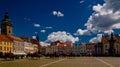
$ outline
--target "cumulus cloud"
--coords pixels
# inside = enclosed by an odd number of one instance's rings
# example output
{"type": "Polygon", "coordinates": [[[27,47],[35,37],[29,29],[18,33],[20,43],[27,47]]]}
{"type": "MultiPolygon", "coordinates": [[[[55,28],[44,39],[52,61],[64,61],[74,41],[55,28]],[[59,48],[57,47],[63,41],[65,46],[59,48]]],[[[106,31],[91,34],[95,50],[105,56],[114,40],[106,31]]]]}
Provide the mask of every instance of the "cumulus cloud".
{"type": "Polygon", "coordinates": [[[98,4],[93,6],[93,10],[94,12],[89,18],[86,24],[84,25],[88,28],[86,29],[89,30],[93,32],[102,32],[106,33],[113,32],[113,29],[120,29],[120,10],[119,3],[120,5],[120,0],[103,0],[106,2],[102,5],[98,4]]]}
{"type": "Polygon", "coordinates": [[[59,17],[63,17],[64,15],[62,12],[58,11],[54,11],[51,13],[55,16],[59,17]]]}
{"type": "Polygon", "coordinates": [[[40,24],[34,24],[34,27],[40,27],[40,24]]]}
{"type": "Polygon", "coordinates": [[[42,33],[45,33],[47,31],[45,30],[41,30],[42,33]]]}
{"type": "Polygon", "coordinates": [[[80,3],[81,4],[85,2],[84,0],[81,0],[80,3]]]}
{"type": "Polygon", "coordinates": [[[61,42],[72,41],[74,43],[80,39],[77,37],[73,37],[71,34],[64,31],[57,31],[59,32],[54,32],[48,35],[48,40],[46,40],[50,42],[61,41],[61,42]]]}
{"type": "Polygon", "coordinates": [[[36,39],[36,36],[32,36],[33,39],[36,39]]]}
{"type": "Polygon", "coordinates": [[[98,34],[97,37],[95,37],[91,38],[89,42],[95,43],[100,42],[101,42],[102,34],[98,34]]]}
{"type": "Polygon", "coordinates": [[[73,35],[90,35],[90,31],[86,30],[88,29],[82,30],[83,29],[78,29],[76,33],[73,35]]]}
{"type": "Polygon", "coordinates": [[[24,20],[27,21],[31,21],[31,19],[30,18],[26,18],[25,16],[24,20]]]}
{"type": "Polygon", "coordinates": [[[45,29],[52,29],[52,27],[45,27],[45,29]]]}
{"type": "Polygon", "coordinates": [[[47,46],[51,44],[49,43],[48,43],[41,41],[40,44],[42,46],[47,46]]]}

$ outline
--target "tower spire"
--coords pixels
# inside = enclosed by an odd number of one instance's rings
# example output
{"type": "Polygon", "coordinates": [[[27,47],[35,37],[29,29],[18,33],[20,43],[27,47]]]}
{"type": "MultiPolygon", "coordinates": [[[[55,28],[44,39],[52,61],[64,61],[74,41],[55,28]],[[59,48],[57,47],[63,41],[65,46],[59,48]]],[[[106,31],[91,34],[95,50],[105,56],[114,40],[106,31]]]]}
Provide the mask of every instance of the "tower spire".
{"type": "Polygon", "coordinates": [[[4,19],[9,19],[8,10],[5,11],[4,19]]]}
{"type": "Polygon", "coordinates": [[[4,17],[1,24],[1,34],[8,35],[12,35],[12,31],[13,27],[12,29],[12,23],[10,19],[9,18],[8,11],[6,9],[4,16],[4,17]]]}
{"type": "Polygon", "coordinates": [[[39,41],[39,37],[38,33],[36,33],[36,37],[37,41],[39,41]]]}

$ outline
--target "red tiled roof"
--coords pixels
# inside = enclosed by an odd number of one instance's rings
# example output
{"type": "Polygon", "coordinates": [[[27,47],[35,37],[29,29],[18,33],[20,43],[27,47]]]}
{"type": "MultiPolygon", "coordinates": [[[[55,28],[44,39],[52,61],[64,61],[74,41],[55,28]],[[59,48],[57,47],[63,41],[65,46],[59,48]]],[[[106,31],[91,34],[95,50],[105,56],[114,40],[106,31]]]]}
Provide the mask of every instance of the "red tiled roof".
{"type": "Polygon", "coordinates": [[[22,39],[18,37],[14,36],[8,36],[8,38],[10,38],[12,40],[22,41],[22,39]]]}
{"type": "Polygon", "coordinates": [[[64,47],[65,44],[64,43],[60,43],[56,46],[60,47],[64,47]]]}
{"type": "Polygon", "coordinates": [[[11,41],[6,35],[0,34],[0,40],[9,41],[11,41]]]}
{"type": "Polygon", "coordinates": [[[68,46],[72,46],[72,42],[66,42],[67,47],[68,46]]]}
{"type": "Polygon", "coordinates": [[[60,47],[68,46],[72,46],[72,42],[66,42],[64,43],[58,43],[57,46],[60,47]]]}

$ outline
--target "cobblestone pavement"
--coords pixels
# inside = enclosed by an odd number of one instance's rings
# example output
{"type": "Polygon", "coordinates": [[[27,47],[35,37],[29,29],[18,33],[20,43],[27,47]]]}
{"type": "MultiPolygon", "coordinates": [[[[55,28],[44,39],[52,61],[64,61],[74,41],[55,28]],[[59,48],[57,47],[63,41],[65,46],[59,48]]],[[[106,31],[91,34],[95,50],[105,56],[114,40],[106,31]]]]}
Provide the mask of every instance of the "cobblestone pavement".
{"type": "Polygon", "coordinates": [[[120,67],[120,57],[64,57],[60,58],[47,58],[33,59],[23,59],[10,61],[6,61],[0,60],[0,67],[120,67]]]}

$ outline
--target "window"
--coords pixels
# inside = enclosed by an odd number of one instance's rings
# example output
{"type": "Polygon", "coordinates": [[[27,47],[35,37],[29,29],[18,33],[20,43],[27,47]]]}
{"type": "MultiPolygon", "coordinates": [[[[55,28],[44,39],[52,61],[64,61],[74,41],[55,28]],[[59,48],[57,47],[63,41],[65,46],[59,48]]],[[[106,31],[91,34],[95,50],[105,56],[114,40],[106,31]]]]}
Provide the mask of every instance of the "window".
{"type": "Polygon", "coordinates": [[[0,51],[2,51],[2,46],[0,46],[0,51]]]}
{"type": "Polygon", "coordinates": [[[105,45],[105,49],[109,48],[107,47],[109,46],[105,45]]]}
{"type": "Polygon", "coordinates": [[[4,40],[4,45],[6,45],[6,42],[4,40]]]}
{"type": "Polygon", "coordinates": [[[2,43],[2,41],[0,41],[0,46],[2,43]]]}
{"type": "Polygon", "coordinates": [[[6,49],[6,47],[4,47],[4,52],[6,49]]]}
{"type": "Polygon", "coordinates": [[[119,48],[119,44],[116,44],[116,48],[118,49],[119,48]]]}
{"type": "Polygon", "coordinates": [[[7,42],[5,42],[6,44],[7,46],[7,42]]]}
{"type": "Polygon", "coordinates": [[[9,47],[7,47],[7,51],[9,51],[9,47]]]}
{"type": "Polygon", "coordinates": [[[9,47],[10,46],[10,42],[8,42],[9,47]]]}
{"type": "Polygon", "coordinates": [[[9,43],[9,44],[11,48],[11,43],[9,43]]]}

